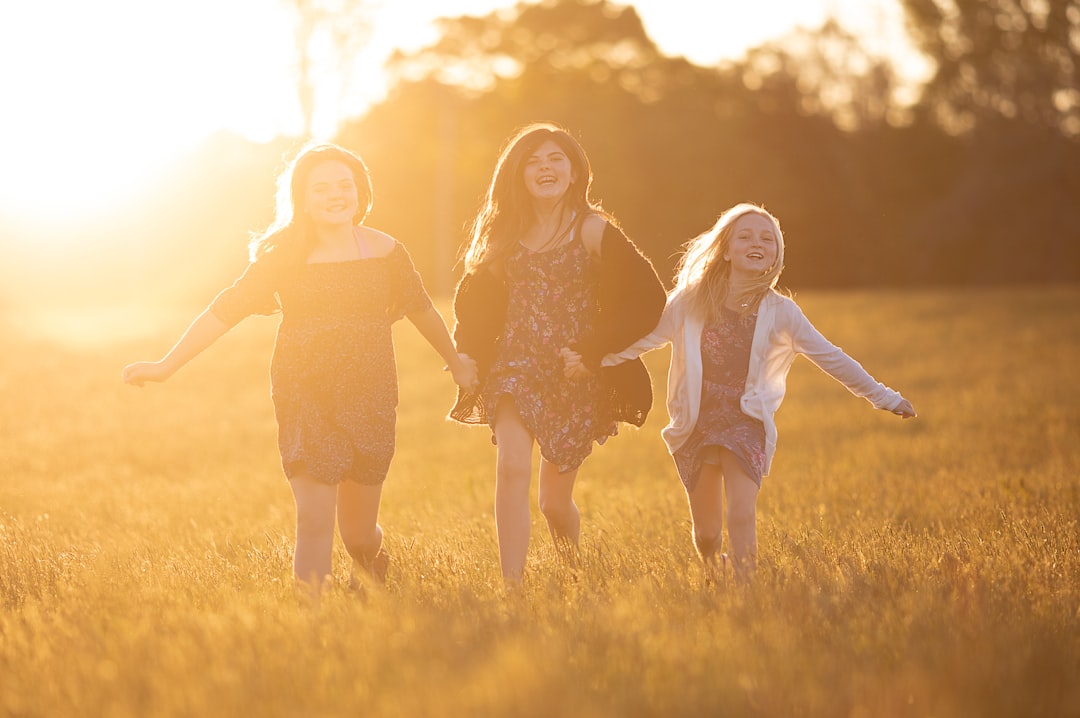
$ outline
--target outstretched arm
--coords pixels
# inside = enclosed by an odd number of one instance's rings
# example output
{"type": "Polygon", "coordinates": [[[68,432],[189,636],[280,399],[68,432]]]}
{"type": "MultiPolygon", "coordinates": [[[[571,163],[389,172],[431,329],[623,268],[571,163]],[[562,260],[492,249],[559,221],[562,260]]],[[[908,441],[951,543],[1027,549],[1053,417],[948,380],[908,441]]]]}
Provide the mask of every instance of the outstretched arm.
{"type": "Polygon", "coordinates": [[[122,370],[122,378],[125,383],[141,387],[146,381],[161,382],[167,379],[188,362],[226,333],[232,327],[215,315],[210,309],[206,309],[195,319],[172,349],[161,359],[157,361],[131,363],[122,370]]]}
{"type": "Polygon", "coordinates": [[[793,318],[792,343],[795,350],[803,354],[821,369],[843,384],[854,394],[865,398],[877,408],[889,411],[906,419],[917,415],[911,403],[897,392],[874,379],[859,363],[824,337],[799,310],[793,318]]]}
{"type": "Polygon", "coordinates": [[[464,389],[472,390],[478,385],[478,378],[476,362],[466,355],[458,353],[451,338],[443,317],[433,305],[429,305],[426,309],[406,315],[409,320],[446,362],[456,384],[464,389]]]}

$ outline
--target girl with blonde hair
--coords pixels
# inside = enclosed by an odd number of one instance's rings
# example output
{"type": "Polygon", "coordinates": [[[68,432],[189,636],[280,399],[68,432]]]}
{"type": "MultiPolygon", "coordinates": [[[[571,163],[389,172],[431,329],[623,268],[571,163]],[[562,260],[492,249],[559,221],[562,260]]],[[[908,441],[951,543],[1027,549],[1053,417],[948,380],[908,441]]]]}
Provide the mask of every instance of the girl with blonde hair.
{"type": "MultiPolygon", "coordinates": [[[[722,568],[728,556],[720,552],[726,502],[729,548],[736,579],[745,582],[752,576],[756,561],[756,501],[763,477],[769,473],[778,438],[774,416],[785,396],[787,375],[795,358],[800,354],[874,406],[910,419],[916,415],[911,403],[895,391],[876,381],[856,362],[814,328],[795,302],[775,289],[784,265],[784,243],[778,220],[762,207],[744,202],[725,211],[710,229],[689,242],[679,264],[676,283],[657,328],[625,349],[605,356],[600,365],[614,366],[669,343],[672,347],[667,400],[670,423],[661,431],[688,496],[695,545],[710,577],[722,568]]],[[[566,373],[571,379],[589,375],[577,353],[567,352],[566,373]]]]}

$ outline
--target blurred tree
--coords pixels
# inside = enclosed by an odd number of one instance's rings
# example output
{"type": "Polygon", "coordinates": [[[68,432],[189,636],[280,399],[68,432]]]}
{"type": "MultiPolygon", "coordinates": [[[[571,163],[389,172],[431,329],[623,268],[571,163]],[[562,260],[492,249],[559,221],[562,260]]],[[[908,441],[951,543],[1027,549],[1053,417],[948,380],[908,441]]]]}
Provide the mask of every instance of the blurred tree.
{"type": "Polygon", "coordinates": [[[950,135],[926,105],[906,110],[897,103],[894,71],[834,22],[814,31],[801,31],[754,49],[743,59],[707,69],[661,54],[649,38],[634,9],[603,0],[551,0],[486,15],[443,20],[439,41],[415,53],[395,56],[389,66],[396,79],[390,98],[344,130],[342,140],[362,151],[372,167],[377,195],[374,220],[407,242],[428,282],[444,291],[452,284],[452,260],[484,191],[501,142],[524,122],[548,119],[567,125],[584,142],[596,169],[596,193],[669,279],[681,243],[710,225],[719,211],[743,199],[763,203],[781,217],[790,247],[785,282],[794,287],[1031,280],[1078,277],[1077,243],[1061,240],[1077,233],[1080,215],[1070,201],[1080,187],[1080,163],[1075,142],[1022,119],[982,113],[979,137],[950,135]],[[1023,234],[1030,251],[1014,258],[1017,235],[1023,234]]]}
{"type": "Polygon", "coordinates": [[[941,127],[964,138],[963,148],[945,191],[923,208],[913,229],[926,245],[925,263],[962,281],[989,281],[1075,278],[1080,264],[1080,251],[1074,238],[1080,234],[1080,209],[1075,200],[1080,192],[1080,3],[1076,0],[903,0],[909,27],[919,47],[936,63],[936,73],[927,86],[921,111],[941,127]],[[1019,238],[1024,242],[1023,251],[1016,251],[1019,238]]]}
{"type": "Polygon", "coordinates": [[[438,288],[451,283],[443,267],[464,238],[463,228],[483,192],[500,143],[520,124],[545,118],[561,122],[579,135],[593,159],[597,194],[669,278],[681,243],[710,225],[719,211],[743,199],[766,203],[800,234],[817,238],[791,275],[800,280],[857,282],[866,245],[849,239],[864,236],[882,214],[876,202],[866,196],[865,167],[851,152],[852,135],[837,126],[842,117],[849,129],[884,125],[892,105],[892,77],[887,68],[858,49],[856,41],[834,24],[785,45],[759,49],[746,62],[705,69],[658,52],[633,8],[598,0],[566,0],[518,6],[514,11],[443,20],[438,42],[416,53],[395,55],[390,64],[395,90],[389,100],[347,131],[350,142],[364,147],[379,186],[392,201],[401,193],[414,199],[405,213],[378,202],[375,215],[425,247],[416,262],[438,288]],[[392,148],[411,147],[408,159],[392,148]],[[437,237],[433,248],[425,237],[437,237]]]}
{"type": "Polygon", "coordinates": [[[1028,126],[1052,130],[1072,138],[1080,137],[1080,1],[1074,0],[901,0],[914,42],[937,63],[937,72],[926,88],[925,103],[946,129],[957,132],[969,131],[994,119],[1017,120],[1028,126]]]}
{"type": "Polygon", "coordinates": [[[602,82],[614,81],[644,101],[655,100],[661,73],[655,64],[665,60],[646,33],[639,17],[632,7],[616,5],[605,0],[570,0],[535,4],[519,4],[513,12],[495,12],[483,17],[465,17],[444,19],[439,22],[440,40],[430,47],[411,55],[397,53],[390,62],[391,73],[400,81],[431,78],[442,83],[476,91],[490,92],[499,81],[518,77],[528,72],[580,73],[602,82]]]}
{"type": "Polygon", "coordinates": [[[851,130],[879,126],[885,123],[901,124],[905,117],[904,107],[897,101],[898,83],[895,70],[888,60],[870,54],[856,36],[844,29],[836,19],[829,19],[817,30],[798,28],[786,35],[749,50],[742,64],[744,83],[751,89],[762,89],[770,80],[782,82],[794,81],[796,86],[790,89],[797,98],[797,107],[803,114],[829,116],[841,128],[851,130]]]}
{"type": "MultiPolygon", "coordinates": [[[[465,235],[464,226],[480,202],[501,143],[517,126],[543,118],[563,123],[580,136],[594,161],[601,197],[626,197],[633,206],[640,195],[641,179],[655,176],[648,164],[656,144],[644,141],[656,132],[643,109],[657,104],[670,85],[694,83],[692,75],[705,73],[683,61],[664,57],[647,35],[635,10],[603,1],[569,1],[518,6],[514,11],[442,20],[440,41],[416,53],[395,55],[389,64],[395,86],[390,98],[342,135],[363,148],[375,172],[376,190],[394,199],[399,191],[418,200],[404,217],[399,214],[390,221],[408,237],[436,237],[435,245],[416,259],[435,287],[448,287],[452,278],[447,273],[465,235]],[[409,145],[413,171],[403,178],[400,153],[392,149],[409,145]],[[627,182],[635,185],[630,192],[620,191],[627,182]],[[428,207],[439,209],[434,217],[428,207]]],[[[386,216],[378,203],[375,220],[386,216]]]]}
{"type": "Polygon", "coordinates": [[[331,112],[338,112],[337,104],[352,88],[352,65],[356,57],[370,40],[375,3],[370,0],[283,0],[295,14],[294,38],[297,63],[296,69],[297,97],[303,122],[302,135],[309,136],[313,133],[316,113],[319,105],[319,95],[324,95],[323,100],[333,105],[331,112]]]}

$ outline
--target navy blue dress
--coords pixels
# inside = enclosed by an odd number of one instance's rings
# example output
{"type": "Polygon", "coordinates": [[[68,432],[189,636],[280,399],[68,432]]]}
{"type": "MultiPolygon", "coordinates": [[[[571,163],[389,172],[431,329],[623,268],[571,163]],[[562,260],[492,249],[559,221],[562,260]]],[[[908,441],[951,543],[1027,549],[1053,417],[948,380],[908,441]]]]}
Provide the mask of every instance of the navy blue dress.
{"type": "Polygon", "coordinates": [[[272,396],[278,425],[278,440],[284,472],[289,479],[305,474],[330,485],[347,479],[364,484],[378,484],[385,480],[394,451],[398,388],[391,325],[406,314],[424,310],[432,304],[405,248],[399,242],[387,256],[329,263],[301,263],[290,266],[264,259],[251,263],[239,279],[215,298],[210,309],[225,322],[233,325],[249,314],[262,312],[277,299],[282,315],[271,365],[272,396]]]}
{"type": "Polygon", "coordinates": [[[735,312],[723,307],[720,319],[706,324],[701,339],[703,378],[699,416],[692,434],[673,456],[681,480],[689,492],[696,487],[704,463],[715,463],[715,448],[723,448],[733,453],[751,479],[760,486],[765,467],[765,430],[762,422],[742,412],[740,403],[748,373],[750,353],[757,315],[741,317],[735,312]]]}

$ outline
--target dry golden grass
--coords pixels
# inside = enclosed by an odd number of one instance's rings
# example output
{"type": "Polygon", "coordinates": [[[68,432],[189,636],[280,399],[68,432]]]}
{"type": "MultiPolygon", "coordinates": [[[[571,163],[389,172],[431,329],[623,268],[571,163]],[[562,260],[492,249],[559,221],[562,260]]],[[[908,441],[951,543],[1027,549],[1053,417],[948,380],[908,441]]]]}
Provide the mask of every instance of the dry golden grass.
{"type": "MultiPolygon", "coordinates": [[[[0,460],[6,475],[0,486],[0,716],[699,716],[1080,716],[1080,287],[957,291],[806,293],[798,298],[818,327],[916,405],[920,418],[905,423],[856,399],[804,361],[797,363],[779,420],[781,436],[776,462],[759,500],[760,575],[750,589],[704,585],[691,545],[684,496],[657,432],[666,420],[661,403],[643,431],[625,431],[585,463],[577,493],[584,525],[581,567],[574,573],[560,568],[537,513],[527,587],[510,596],[500,590],[491,504],[494,454],[486,433],[443,421],[453,391],[435,356],[408,324],[397,330],[402,393],[398,452],[384,495],[382,520],[394,561],[388,586],[363,600],[339,589],[315,609],[298,600],[290,581],[293,503],[278,466],[267,368],[275,322],[250,319],[165,385],[138,390],[119,384],[122,363],[162,352],[189,317],[88,314],[3,318],[4,351],[0,353],[0,460]]],[[[667,354],[650,356],[656,386],[662,391],[667,354]]],[[[347,562],[337,548],[339,584],[347,562]]]]}

